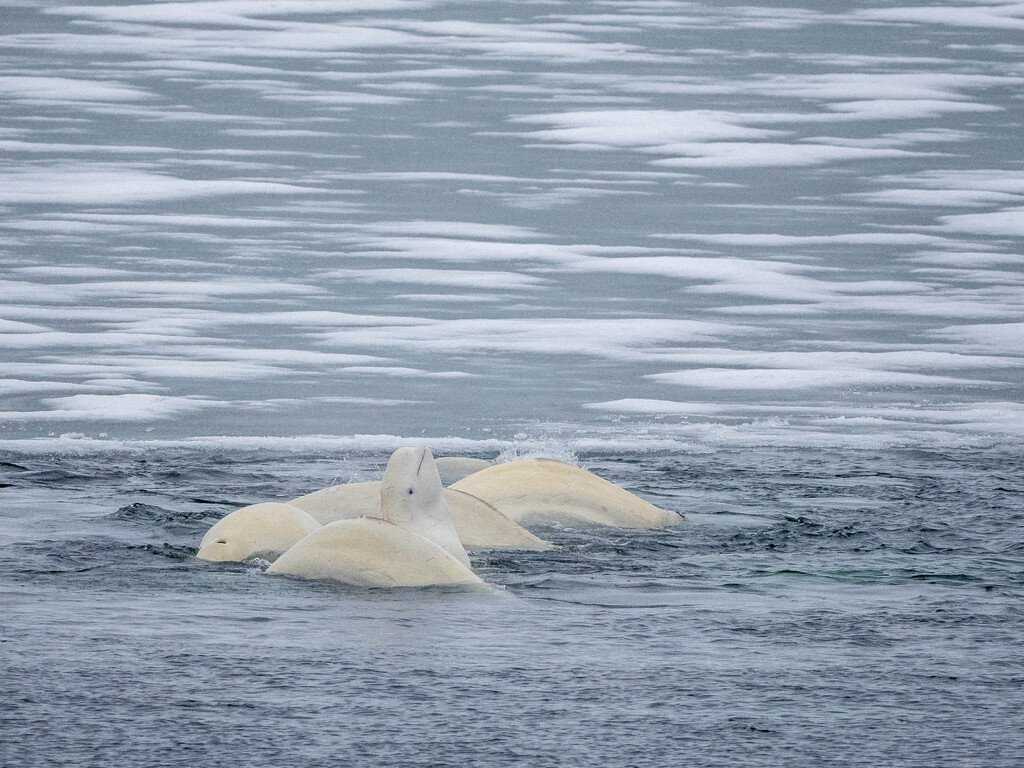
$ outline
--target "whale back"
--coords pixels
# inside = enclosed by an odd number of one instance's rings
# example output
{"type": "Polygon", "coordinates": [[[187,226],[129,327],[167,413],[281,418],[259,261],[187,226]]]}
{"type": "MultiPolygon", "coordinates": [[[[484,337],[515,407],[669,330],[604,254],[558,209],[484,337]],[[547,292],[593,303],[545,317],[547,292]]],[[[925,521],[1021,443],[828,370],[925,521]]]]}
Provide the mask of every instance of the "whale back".
{"type": "Polygon", "coordinates": [[[541,539],[503,514],[491,504],[469,493],[448,488],[445,491],[445,497],[453,517],[463,546],[472,550],[509,550],[542,551],[552,549],[552,545],[541,539]]]}
{"type": "Polygon", "coordinates": [[[445,498],[444,491],[430,448],[403,447],[396,450],[390,458],[380,488],[380,503],[376,517],[417,534],[442,547],[460,562],[468,567],[469,559],[461,542],[445,498]]]}
{"type": "Polygon", "coordinates": [[[307,579],[326,580],[362,587],[421,587],[435,585],[478,585],[483,583],[471,570],[438,545],[406,529],[375,518],[342,519],[322,527],[296,544],[273,563],[266,573],[307,579]]]}
{"type": "MultiPolygon", "coordinates": [[[[550,550],[550,545],[504,515],[486,501],[461,491],[445,488],[444,497],[452,517],[457,534],[464,549],[521,550],[550,550]]],[[[290,500],[289,504],[306,511],[323,526],[338,520],[378,516],[382,484],[379,480],[333,486],[290,500]]]]}
{"type": "Polygon", "coordinates": [[[485,500],[514,521],[526,526],[547,524],[600,525],[628,528],[657,528],[681,523],[684,519],[675,512],[661,509],[618,486],[579,467],[548,459],[523,459],[491,467],[470,475],[453,485],[450,489],[466,492],[485,500]]]}
{"type": "Polygon", "coordinates": [[[332,486],[292,499],[286,503],[304,510],[323,525],[342,519],[349,519],[361,517],[377,517],[379,512],[381,485],[380,481],[368,481],[349,483],[332,486]]]}
{"type": "Polygon", "coordinates": [[[444,486],[449,486],[469,475],[493,465],[493,461],[468,457],[441,457],[434,459],[444,486]]]}

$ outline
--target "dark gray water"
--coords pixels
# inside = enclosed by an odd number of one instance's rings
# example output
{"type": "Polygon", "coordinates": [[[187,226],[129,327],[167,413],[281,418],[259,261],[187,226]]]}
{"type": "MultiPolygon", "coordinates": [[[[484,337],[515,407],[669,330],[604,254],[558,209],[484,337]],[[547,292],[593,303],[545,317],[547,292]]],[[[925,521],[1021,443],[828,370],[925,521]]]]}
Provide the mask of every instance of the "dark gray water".
{"type": "Polygon", "coordinates": [[[0,764],[15,766],[301,765],[322,766],[1018,766],[1024,763],[1022,452],[1024,433],[1024,7],[1018,2],[694,3],[671,0],[274,0],[68,4],[36,0],[0,0],[0,764]],[[684,528],[659,533],[544,530],[561,548],[542,555],[484,555],[473,562],[493,590],[364,592],[266,578],[257,565],[209,566],[191,558],[202,531],[231,508],[375,475],[390,450],[414,441],[446,454],[567,456],[691,518],[684,528]]]}
{"type": "Polygon", "coordinates": [[[212,565],[193,560],[194,547],[208,524],[240,503],[289,497],[336,480],[379,471],[384,454],[164,451],[85,457],[5,455],[0,583],[4,584],[4,765],[119,765],[481,765],[1018,766],[1024,751],[1024,666],[1019,649],[1024,626],[1024,464],[1019,453],[896,451],[809,451],[777,449],[680,454],[585,455],[585,464],[691,519],[680,529],[654,532],[544,529],[560,548],[550,553],[475,555],[473,565],[494,588],[484,591],[405,590],[364,591],[264,576],[256,565],[212,565]]]}

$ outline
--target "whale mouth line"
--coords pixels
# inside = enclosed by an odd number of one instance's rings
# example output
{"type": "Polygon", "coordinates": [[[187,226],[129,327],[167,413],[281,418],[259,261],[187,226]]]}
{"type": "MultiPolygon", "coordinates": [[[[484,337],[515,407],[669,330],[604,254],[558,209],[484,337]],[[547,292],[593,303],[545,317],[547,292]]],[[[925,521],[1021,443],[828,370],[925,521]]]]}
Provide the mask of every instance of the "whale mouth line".
{"type": "Polygon", "coordinates": [[[427,450],[425,448],[421,450],[421,456],[420,461],[417,468],[416,475],[418,477],[422,468],[423,463],[427,454],[427,450]]]}

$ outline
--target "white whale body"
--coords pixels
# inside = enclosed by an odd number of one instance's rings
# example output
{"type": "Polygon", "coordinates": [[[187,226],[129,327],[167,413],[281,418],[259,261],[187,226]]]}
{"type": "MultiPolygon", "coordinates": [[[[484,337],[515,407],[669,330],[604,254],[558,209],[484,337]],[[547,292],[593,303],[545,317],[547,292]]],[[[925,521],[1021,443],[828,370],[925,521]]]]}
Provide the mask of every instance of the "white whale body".
{"type": "Polygon", "coordinates": [[[213,562],[244,561],[258,556],[270,559],[287,550],[310,533],[320,528],[320,524],[304,510],[290,505],[270,502],[247,506],[234,511],[213,525],[202,538],[196,558],[213,562]]]}
{"type": "Polygon", "coordinates": [[[267,573],[310,579],[329,580],[364,587],[415,587],[433,585],[465,585],[483,583],[472,571],[452,519],[431,452],[426,448],[399,448],[390,458],[379,492],[379,505],[373,516],[336,520],[314,531],[298,542],[274,562],[267,573]]]}
{"type": "Polygon", "coordinates": [[[442,548],[422,537],[387,521],[374,518],[358,518],[330,523],[301,541],[273,563],[266,573],[316,580],[334,581],[360,587],[417,587],[437,585],[465,585],[483,583],[474,573],[442,548]]]}
{"type": "Polygon", "coordinates": [[[525,526],[550,524],[585,525],[602,525],[626,528],[658,528],[679,524],[685,519],[677,513],[661,509],[618,486],[581,468],[550,459],[526,459],[496,465],[473,474],[454,484],[450,490],[464,491],[488,502],[512,520],[525,526]]]}
{"type": "MultiPolygon", "coordinates": [[[[510,550],[543,551],[551,548],[550,544],[539,538],[503,514],[491,504],[468,493],[449,488],[444,490],[444,498],[451,513],[457,533],[464,548],[472,550],[510,550]]],[[[381,481],[370,481],[333,486],[290,500],[289,504],[304,510],[323,525],[344,519],[377,516],[381,494],[381,481]]]]}
{"type": "Polygon", "coordinates": [[[469,475],[486,468],[493,466],[494,462],[481,459],[466,457],[441,457],[436,459],[436,463],[443,486],[449,486],[469,475]]]}
{"type": "Polygon", "coordinates": [[[552,549],[553,545],[536,536],[521,525],[510,519],[494,506],[484,500],[463,491],[447,488],[445,492],[445,498],[453,515],[456,528],[465,547],[475,550],[501,550],[544,551],[552,549]]]}

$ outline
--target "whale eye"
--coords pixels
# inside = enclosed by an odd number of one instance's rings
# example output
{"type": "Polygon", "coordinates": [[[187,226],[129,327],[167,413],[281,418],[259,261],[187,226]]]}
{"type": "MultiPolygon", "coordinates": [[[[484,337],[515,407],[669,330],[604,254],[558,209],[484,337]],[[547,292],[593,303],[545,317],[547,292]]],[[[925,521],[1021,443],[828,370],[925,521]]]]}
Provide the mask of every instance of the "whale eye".
{"type": "Polygon", "coordinates": [[[411,495],[415,494],[414,493],[414,489],[413,488],[409,488],[408,490],[408,494],[411,495]]]}
{"type": "Polygon", "coordinates": [[[219,539],[214,542],[217,544],[227,544],[227,540],[225,539],[219,539]]]}

